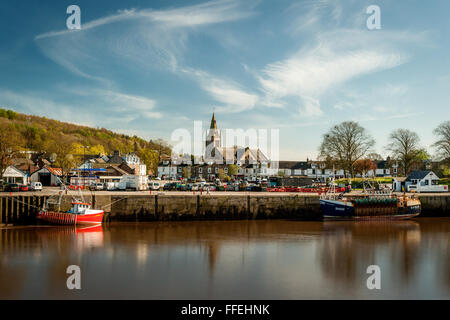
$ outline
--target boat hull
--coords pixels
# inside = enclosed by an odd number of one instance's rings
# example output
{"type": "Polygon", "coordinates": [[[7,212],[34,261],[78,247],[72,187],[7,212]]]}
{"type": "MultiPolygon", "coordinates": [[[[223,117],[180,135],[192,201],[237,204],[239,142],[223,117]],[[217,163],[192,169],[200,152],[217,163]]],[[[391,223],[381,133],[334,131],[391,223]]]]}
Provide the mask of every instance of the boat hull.
{"type": "Polygon", "coordinates": [[[99,213],[89,214],[77,214],[61,212],[47,211],[43,211],[39,212],[37,218],[41,220],[52,224],[63,225],[97,225],[102,223],[103,219],[104,212],[99,210],[99,213]]]}
{"type": "Polygon", "coordinates": [[[421,206],[416,204],[409,206],[396,208],[394,213],[386,214],[377,207],[370,208],[371,213],[364,215],[359,215],[355,214],[355,208],[351,202],[347,202],[336,200],[328,200],[320,199],[320,205],[324,220],[357,220],[361,221],[376,220],[401,220],[410,219],[419,215],[421,210],[421,206]]]}

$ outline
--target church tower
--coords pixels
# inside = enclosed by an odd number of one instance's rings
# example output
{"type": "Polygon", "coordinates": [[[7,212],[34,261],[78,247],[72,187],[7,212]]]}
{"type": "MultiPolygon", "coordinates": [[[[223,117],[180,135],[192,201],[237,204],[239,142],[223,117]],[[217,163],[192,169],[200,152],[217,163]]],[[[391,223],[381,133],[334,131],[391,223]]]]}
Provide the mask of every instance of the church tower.
{"type": "Polygon", "coordinates": [[[209,131],[208,132],[206,139],[206,150],[207,158],[211,157],[209,156],[215,156],[210,153],[216,148],[221,148],[221,139],[219,131],[217,127],[216,119],[215,118],[215,114],[213,113],[209,131]]]}

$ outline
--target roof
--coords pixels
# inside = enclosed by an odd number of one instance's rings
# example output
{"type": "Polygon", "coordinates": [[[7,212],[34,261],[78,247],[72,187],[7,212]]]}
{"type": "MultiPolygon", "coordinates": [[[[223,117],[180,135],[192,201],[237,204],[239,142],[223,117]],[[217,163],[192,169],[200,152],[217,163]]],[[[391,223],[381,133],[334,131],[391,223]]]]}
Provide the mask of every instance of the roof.
{"type": "Polygon", "coordinates": [[[26,176],[26,172],[25,172],[21,170],[15,166],[9,166],[4,170],[3,175],[3,177],[22,177],[26,176]]]}
{"type": "Polygon", "coordinates": [[[278,164],[278,168],[281,169],[293,169],[293,168],[297,163],[297,161],[279,161],[278,164]]]}
{"type": "Polygon", "coordinates": [[[308,162],[296,161],[279,161],[279,169],[306,169],[310,168],[310,164],[308,162]]]}
{"type": "Polygon", "coordinates": [[[59,168],[46,167],[50,173],[52,173],[54,175],[58,176],[62,176],[62,170],[63,169],[59,168]]]}
{"type": "Polygon", "coordinates": [[[217,129],[217,125],[216,123],[214,111],[212,117],[212,118],[210,126],[210,129],[217,129]]]}
{"type": "Polygon", "coordinates": [[[420,180],[424,178],[430,173],[433,171],[429,170],[422,170],[420,171],[412,171],[408,176],[406,179],[406,181],[411,181],[412,179],[416,179],[420,180]]]}
{"type": "Polygon", "coordinates": [[[46,166],[43,167],[33,172],[32,174],[36,174],[35,173],[45,169],[49,171],[52,174],[56,176],[62,176],[62,169],[60,168],[54,168],[46,166]]]}
{"type": "Polygon", "coordinates": [[[374,161],[377,168],[380,169],[386,169],[387,165],[387,161],[385,160],[382,160],[378,161],[374,161]]]}

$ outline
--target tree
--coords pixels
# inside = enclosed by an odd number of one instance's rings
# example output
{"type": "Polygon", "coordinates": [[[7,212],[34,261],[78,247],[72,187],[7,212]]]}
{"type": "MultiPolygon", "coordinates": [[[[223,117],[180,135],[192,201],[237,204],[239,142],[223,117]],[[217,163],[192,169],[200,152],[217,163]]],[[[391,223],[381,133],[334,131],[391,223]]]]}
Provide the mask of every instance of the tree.
{"type": "Polygon", "coordinates": [[[356,161],[354,165],[354,171],[364,176],[365,174],[371,170],[373,170],[374,173],[377,168],[377,167],[371,159],[365,158],[366,159],[361,159],[356,161]]]}
{"type": "Polygon", "coordinates": [[[237,175],[238,171],[238,166],[234,164],[229,164],[228,167],[228,173],[231,177],[235,177],[233,176],[237,175]]]}
{"type": "Polygon", "coordinates": [[[184,167],[183,170],[183,178],[188,179],[192,178],[191,177],[191,168],[189,167],[184,167]]]}
{"type": "Polygon", "coordinates": [[[82,155],[88,152],[93,155],[98,155],[102,154],[102,155],[106,154],[104,146],[99,144],[91,146],[88,145],[89,149],[85,151],[85,146],[80,143],[76,142],[72,144],[70,153],[77,155],[82,155]]]}
{"type": "Polygon", "coordinates": [[[450,158],[450,121],[447,121],[442,123],[436,128],[435,128],[433,132],[435,136],[437,136],[438,140],[433,144],[433,146],[437,151],[438,157],[441,159],[445,159],[449,160],[450,158]]]}
{"type": "Polygon", "coordinates": [[[376,153],[369,153],[367,156],[367,158],[373,161],[379,161],[383,160],[383,158],[380,154],[376,153]]]}
{"type": "Polygon", "coordinates": [[[13,125],[2,122],[0,122],[0,176],[2,179],[3,174],[6,169],[11,163],[13,159],[17,156],[19,151],[21,150],[20,146],[23,142],[22,136],[15,130],[13,125]]]}
{"type": "Polygon", "coordinates": [[[218,175],[220,180],[223,181],[225,180],[226,176],[223,168],[219,168],[218,175]]]}
{"type": "Polygon", "coordinates": [[[67,175],[70,171],[76,164],[76,162],[71,151],[73,150],[73,146],[68,137],[60,136],[57,139],[58,143],[54,143],[50,146],[47,147],[47,152],[55,154],[55,160],[53,164],[56,168],[57,167],[61,168],[63,177],[67,177],[67,175]]]}
{"type": "Polygon", "coordinates": [[[392,132],[389,137],[390,142],[387,147],[391,152],[394,159],[398,160],[400,168],[405,177],[411,170],[413,164],[417,162],[420,155],[421,150],[419,146],[419,137],[416,133],[406,129],[399,129],[392,132]]]}
{"type": "Polygon", "coordinates": [[[344,122],[331,128],[323,137],[323,139],[319,149],[319,157],[323,159],[330,158],[334,160],[344,171],[346,176],[349,172],[353,177],[354,171],[354,165],[356,161],[364,157],[371,149],[375,143],[374,139],[368,134],[364,128],[360,126],[357,122],[350,121],[348,122],[344,122]]]}

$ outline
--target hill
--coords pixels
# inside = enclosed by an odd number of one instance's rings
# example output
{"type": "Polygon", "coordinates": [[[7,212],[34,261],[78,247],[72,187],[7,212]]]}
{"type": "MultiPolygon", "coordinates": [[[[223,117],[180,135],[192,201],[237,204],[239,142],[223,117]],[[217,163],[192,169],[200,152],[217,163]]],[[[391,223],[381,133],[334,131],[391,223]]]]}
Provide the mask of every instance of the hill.
{"type": "Polygon", "coordinates": [[[158,161],[161,155],[170,155],[170,147],[165,141],[158,139],[148,141],[136,136],[130,136],[113,132],[104,128],[95,128],[68,123],[37,116],[18,113],[11,110],[0,109],[0,174],[13,157],[18,157],[21,151],[31,150],[44,153],[48,158],[52,157],[55,161],[55,165],[67,170],[82,158],[84,153],[89,154],[110,154],[117,149],[122,153],[136,152],[146,164],[148,169],[157,170],[158,161]]]}

